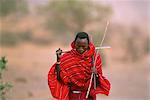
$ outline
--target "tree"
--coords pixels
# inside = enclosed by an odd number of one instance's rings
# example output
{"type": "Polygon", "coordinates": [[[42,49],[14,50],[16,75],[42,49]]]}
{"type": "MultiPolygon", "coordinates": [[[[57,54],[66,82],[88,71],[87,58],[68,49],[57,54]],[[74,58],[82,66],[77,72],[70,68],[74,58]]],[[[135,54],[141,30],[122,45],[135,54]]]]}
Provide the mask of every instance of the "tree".
{"type": "Polygon", "coordinates": [[[0,16],[3,17],[7,16],[11,14],[24,14],[28,12],[28,6],[27,1],[23,0],[0,0],[0,16]]]}
{"type": "Polygon", "coordinates": [[[98,2],[99,3],[95,3],[91,1],[87,0],[53,0],[48,3],[48,5],[44,6],[41,11],[41,12],[47,16],[47,19],[46,24],[50,30],[52,30],[57,33],[67,33],[74,32],[83,31],[84,29],[88,24],[100,22],[105,21],[103,20],[110,16],[112,11],[110,7],[102,5],[98,2]]]}

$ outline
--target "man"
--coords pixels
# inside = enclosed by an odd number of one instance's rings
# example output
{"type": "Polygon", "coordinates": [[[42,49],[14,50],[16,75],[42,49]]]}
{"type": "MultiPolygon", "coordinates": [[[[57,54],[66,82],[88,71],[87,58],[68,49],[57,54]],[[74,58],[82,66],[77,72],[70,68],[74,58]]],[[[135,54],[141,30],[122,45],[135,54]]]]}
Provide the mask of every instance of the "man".
{"type": "Polygon", "coordinates": [[[102,63],[100,55],[98,54],[96,62],[96,69],[93,68],[93,63],[96,56],[95,48],[93,44],[90,41],[88,34],[84,32],[79,32],[76,36],[74,41],[71,44],[72,49],[68,52],[61,55],[62,51],[60,49],[56,51],[57,57],[58,58],[56,63],[52,66],[48,74],[48,84],[51,91],[53,97],[60,100],[96,100],[96,94],[100,93],[103,94],[108,95],[109,93],[110,88],[110,84],[108,80],[102,75],[102,63]],[[95,74],[96,80],[96,89],[94,89],[93,81],[92,83],[88,97],[88,99],[86,99],[86,93],[87,93],[90,82],[90,80],[92,72],[96,73],[95,74]]]}

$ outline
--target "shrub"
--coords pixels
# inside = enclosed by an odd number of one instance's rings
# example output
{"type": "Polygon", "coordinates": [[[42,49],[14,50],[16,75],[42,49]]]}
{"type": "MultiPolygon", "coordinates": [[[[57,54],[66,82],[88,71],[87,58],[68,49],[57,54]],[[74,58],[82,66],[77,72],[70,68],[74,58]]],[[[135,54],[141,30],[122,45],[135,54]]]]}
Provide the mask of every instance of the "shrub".
{"type": "Polygon", "coordinates": [[[2,31],[0,35],[1,36],[0,39],[0,45],[5,46],[13,46],[17,45],[22,42],[31,41],[32,39],[32,33],[30,31],[20,32],[16,32],[16,33],[8,31],[2,31]]]}
{"type": "Polygon", "coordinates": [[[0,45],[14,46],[14,45],[18,44],[19,40],[18,41],[17,35],[11,32],[8,32],[4,31],[6,32],[1,32],[0,37],[1,37],[0,40],[0,45]]]}
{"type": "Polygon", "coordinates": [[[7,83],[3,82],[2,77],[2,72],[6,69],[6,65],[7,61],[6,61],[5,57],[1,57],[0,62],[0,100],[5,100],[5,95],[7,92],[12,86],[10,83],[7,83]]]}

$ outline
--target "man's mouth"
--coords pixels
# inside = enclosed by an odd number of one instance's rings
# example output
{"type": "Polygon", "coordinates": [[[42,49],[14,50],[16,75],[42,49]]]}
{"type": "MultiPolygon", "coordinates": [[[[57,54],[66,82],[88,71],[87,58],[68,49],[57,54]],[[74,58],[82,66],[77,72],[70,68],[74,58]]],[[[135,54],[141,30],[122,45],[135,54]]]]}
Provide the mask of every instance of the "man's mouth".
{"type": "Polygon", "coordinates": [[[79,52],[81,54],[85,53],[84,52],[84,50],[77,50],[77,52],[79,52]]]}

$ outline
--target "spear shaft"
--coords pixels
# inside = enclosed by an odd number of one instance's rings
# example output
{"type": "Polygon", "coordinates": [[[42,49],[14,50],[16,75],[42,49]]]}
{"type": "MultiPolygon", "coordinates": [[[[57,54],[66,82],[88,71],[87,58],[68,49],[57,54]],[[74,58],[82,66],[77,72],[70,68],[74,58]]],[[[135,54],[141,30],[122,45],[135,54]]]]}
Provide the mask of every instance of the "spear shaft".
{"type": "MultiPolygon", "coordinates": [[[[92,80],[93,78],[94,77],[94,85],[94,89],[96,89],[96,77],[95,78],[94,75],[95,76],[97,76],[93,74],[96,74],[92,72],[92,73],[89,85],[86,96],[87,99],[91,88],[92,82],[92,80]]],[[[99,47],[101,47],[105,38],[108,27],[109,23],[109,21],[107,21],[107,24],[105,28],[104,35],[101,42],[99,47]]],[[[98,54],[100,49],[99,48],[96,52],[96,56],[94,62],[93,68],[97,68],[94,66],[96,66],[96,62],[98,54]]]]}

